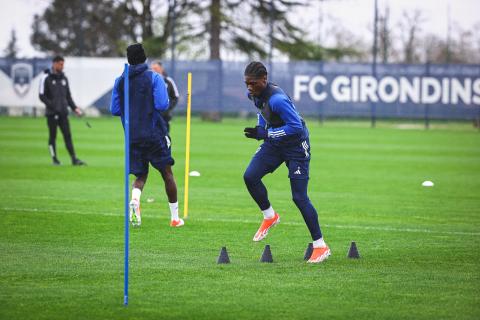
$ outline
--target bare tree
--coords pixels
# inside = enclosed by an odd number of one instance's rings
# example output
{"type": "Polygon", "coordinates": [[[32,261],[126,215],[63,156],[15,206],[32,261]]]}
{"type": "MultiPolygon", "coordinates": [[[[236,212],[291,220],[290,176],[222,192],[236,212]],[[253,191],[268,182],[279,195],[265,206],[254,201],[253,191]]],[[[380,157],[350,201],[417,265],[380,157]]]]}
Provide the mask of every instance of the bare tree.
{"type": "Polygon", "coordinates": [[[379,20],[379,33],[380,51],[379,53],[382,58],[382,63],[387,63],[390,57],[390,53],[392,44],[392,33],[391,29],[389,25],[389,14],[390,10],[388,5],[387,5],[384,12],[380,15],[379,20]]]}
{"type": "Polygon", "coordinates": [[[325,54],[321,58],[321,60],[330,61],[342,61],[346,62],[351,61],[366,61],[371,53],[368,46],[363,39],[344,27],[339,19],[327,14],[327,19],[329,22],[330,27],[326,29],[324,40],[323,43],[329,43],[329,45],[323,45],[322,47],[325,54]]]}
{"type": "Polygon", "coordinates": [[[448,50],[446,41],[436,35],[432,34],[428,34],[423,38],[422,43],[423,44],[422,48],[424,52],[424,57],[423,55],[422,61],[426,62],[439,63],[444,63],[447,55],[447,50],[448,50]]]}
{"type": "Polygon", "coordinates": [[[457,27],[455,30],[456,36],[452,44],[451,49],[451,63],[479,63],[479,57],[478,48],[476,48],[474,44],[475,42],[475,33],[469,30],[467,31],[457,27]]]}
{"type": "Polygon", "coordinates": [[[403,11],[402,19],[399,24],[399,29],[401,33],[402,49],[404,55],[403,62],[408,63],[416,63],[420,62],[420,55],[418,51],[419,45],[419,35],[422,29],[422,25],[425,21],[422,11],[418,10],[411,12],[403,11]]]}
{"type": "Polygon", "coordinates": [[[444,63],[464,63],[469,64],[476,63],[480,63],[479,43],[479,39],[476,40],[476,34],[471,31],[466,31],[456,26],[448,40],[436,35],[430,34],[421,39],[421,43],[423,44],[424,53],[423,62],[444,63]]]}
{"type": "MultiPolygon", "coordinates": [[[[474,35],[475,39],[474,42],[475,47],[476,45],[477,53],[477,63],[480,63],[480,33],[478,32],[477,31],[474,35]]],[[[476,30],[480,30],[480,22],[476,23],[473,29],[476,30]]]]}

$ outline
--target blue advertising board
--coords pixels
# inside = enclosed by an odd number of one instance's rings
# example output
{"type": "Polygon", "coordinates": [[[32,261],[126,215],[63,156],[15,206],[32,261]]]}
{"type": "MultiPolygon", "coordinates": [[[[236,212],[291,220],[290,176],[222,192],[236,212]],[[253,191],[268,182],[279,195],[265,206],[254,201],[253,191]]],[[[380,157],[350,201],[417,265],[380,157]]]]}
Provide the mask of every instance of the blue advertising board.
{"type": "MultiPolygon", "coordinates": [[[[307,116],[336,117],[360,117],[429,119],[477,119],[480,115],[480,65],[428,64],[378,64],[375,68],[372,64],[362,63],[286,62],[267,65],[270,80],[284,89],[290,96],[301,114],[307,116]]],[[[255,112],[253,105],[246,97],[243,73],[247,62],[207,61],[176,61],[173,70],[169,60],[164,65],[170,76],[176,81],[180,94],[179,104],[175,112],[182,113],[186,108],[187,72],[193,72],[192,99],[193,112],[212,111],[231,114],[255,112]]],[[[77,94],[80,106],[94,106],[107,113],[114,80],[120,73],[124,58],[84,58],[66,57],[66,73],[69,78],[73,96],[77,94]]],[[[0,106],[10,106],[40,105],[35,90],[34,81],[38,81],[40,74],[51,62],[47,59],[24,59],[20,60],[0,59],[0,69],[4,74],[0,79],[5,89],[0,97],[0,106]]]]}

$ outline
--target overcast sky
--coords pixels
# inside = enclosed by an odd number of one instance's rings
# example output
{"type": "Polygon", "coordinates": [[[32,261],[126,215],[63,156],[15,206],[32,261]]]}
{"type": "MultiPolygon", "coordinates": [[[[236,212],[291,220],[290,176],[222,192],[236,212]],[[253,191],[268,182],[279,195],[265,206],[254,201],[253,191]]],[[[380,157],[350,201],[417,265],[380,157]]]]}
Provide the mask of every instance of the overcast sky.
{"type": "MultiPolygon", "coordinates": [[[[416,10],[420,10],[424,19],[422,27],[424,33],[431,33],[441,36],[446,36],[448,25],[448,17],[450,14],[451,28],[457,26],[464,30],[474,30],[474,27],[477,23],[477,30],[480,25],[480,0],[378,0],[378,7],[380,12],[384,12],[385,7],[389,8],[390,13],[389,26],[395,26],[400,21],[404,11],[413,12],[416,10]]],[[[316,31],[319,27],[323,11],[325,24],[332,20],[339,19],[345,28],[358,35],[365,35],[371,38],[371,26],[373,25],[374,9],[374,0],[315,0],[311,1],[312,10],[308,10],[308,18],[302,19],[303,23],[308,23],[312,29],[316,31]]],[[[328,29],[328,26],[323,25],[323,30],[328,29]]]]}
{"type": "MultiPolygon", "coordinates": [[[[449,7],[452,26],[456,25],[464,30],[470,30],[478,33],[480,30],[475,30],[473,26],[480,24],[480,0],[378,0],[380,10],[387,4],[390,9],[391,25],[397,23],[401,16],[403,11],[421,10],[426,20],[423,26],[423,31],[441,36],[446,36],[448,21],[447,11],[449,7]]],[[[327,30],[332,17],[341,21],[342,25],[353,33],[363,37],[367,41],[372,38],[368,28],[373,18],[373,6],[374,0],[312,0],[310,8],[292,16],[299,20],[292,22],[302,25],[315,35],[312,39],[319,39],[322,35],[318,32],[322,15],[324,19],[323,30],[327,30]]],[[[51,0],[0,0],[0,48],[1,56],[8,43],[12,29],[16,30],[20,52],[20,56],[31,57],[42,55],[34,50],[30,43],[31,26],[34,14],[41,14],[49,4],[51,0]]]]}

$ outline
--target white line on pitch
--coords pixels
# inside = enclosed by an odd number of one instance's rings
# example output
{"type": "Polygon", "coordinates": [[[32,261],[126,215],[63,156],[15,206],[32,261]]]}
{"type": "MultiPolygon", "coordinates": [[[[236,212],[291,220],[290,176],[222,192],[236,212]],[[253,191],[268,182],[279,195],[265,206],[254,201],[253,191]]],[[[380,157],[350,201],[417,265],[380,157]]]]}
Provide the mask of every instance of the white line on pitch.
{"type": "MultiPolygon", "coordinates": [[[[399,232],[422,233],[434,234],[457,235],[480,236],[479,232],[446,231],[439,231],[427,229],[404,228],[400,228],[376,226],[346,225],[330,224],[323,224],[322,226],[341,229],[351,229],[366,230],[399,232]]],[[[94,213],[82,211],[69,210],[49,209],[25,208],[12,208],[4,207],[0,210],[6,211],[29,212],[43,212],[62,213],[88,215],[95,214],[105,216],[114,216],[118,217],[123,216],[123,213],[121,214],[113,212],[98,212],[94,213]]],[[[212,218],[195,218],[195,220],[200,221],[242,223],[257,224],[259,220],[234,219],[212,218]]],[[[293,222],[282,222],[281,225],[299,226],[303,226],[304,223],[291,221],[293,222]]],[[[148,219],[167,219],[169,216],[162,217],[158,216],[149,216],[148,219]]]]}

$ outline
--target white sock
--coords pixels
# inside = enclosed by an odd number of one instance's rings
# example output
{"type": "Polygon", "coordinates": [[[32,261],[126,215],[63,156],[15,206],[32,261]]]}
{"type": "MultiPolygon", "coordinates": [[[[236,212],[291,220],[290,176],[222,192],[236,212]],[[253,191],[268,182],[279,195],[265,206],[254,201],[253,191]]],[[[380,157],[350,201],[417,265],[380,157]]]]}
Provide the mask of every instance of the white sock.
{"type": "Polygon", "coordinates": [[[178,201],[174,203],[169,203],[170,210],[171,214],[171,220],[179,220],[178,213],[178,201]]]}
{"type": "Polygon", "coordinates": [[[132,200],[135,199],[139,201],[137,202],[140,202],[140,198],[142,191],[141,189],[137,188],[133,188],[132,191],[132,200]]]}
{"type": "Polygon", "coordinates": [[[274,217],[275,213],[271,205],[268,209],[264,210],[262,210],[262,212],[264,216],[265,219],[270,219],[274,217]]]}
{"type": "Polygon", "coordinates": [[[324,242],[323,237],[317,240],[313,241],[313,247],[315,248],[319,248],[326,247],[326,243],[324,242]]]}

